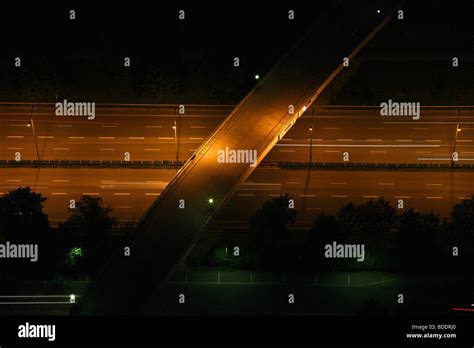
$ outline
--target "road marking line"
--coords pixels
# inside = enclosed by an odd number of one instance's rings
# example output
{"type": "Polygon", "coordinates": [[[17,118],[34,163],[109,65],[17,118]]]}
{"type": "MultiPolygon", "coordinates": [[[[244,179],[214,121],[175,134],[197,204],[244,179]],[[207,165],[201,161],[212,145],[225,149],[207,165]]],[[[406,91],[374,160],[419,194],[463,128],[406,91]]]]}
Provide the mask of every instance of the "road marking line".
{"type": "Polygon", "coordinates": [[[174,140],[174,137],[158,137],[159,140],[174,140]]]}
{"type": "Polygon", "coordinates": [[[439,140],[428,139],[424,141],[428,142],[441,142],[441,140],[440,140],[439,140]]]}
{"type": "Polygon", "coordinates": [[[117,125],[101,125],[101,127],[108,128],[115,128],[119,126],[117,125]]]}
{"type": "Polygon", "coordinates": [[[187,139],[192,140],[202,140],[205,138],[201,137],[190,137],[187,139]]]}
{"type": "Polygon", "coordinates": [[[145,149],[145,151],[160,151],[159,147],[158,149],[145,149]]]}
{"type": "Polygon", "coordinates": [[[7,179],[4,181],[9,182],[21,182],[24,180],[16,179],[7,179]]]}
{"type": "Polygon", "coordinates": [[[326,127],[322,129],[326,130],[337,130],[340,128],[332,127],[326,127]]]}
{"type": "MultiPolygon", "coordinates": [[[[459,124],[457,122],[453,122],[433,121],[418,121],[415,123],[419,124],[430,125],[432,124],[435,125],[451,124],[455,125],[459,124]]],[[[413,124],[413,122],[403,122],[391,121],[382,122],[385,124],[397,124],[401,125],[406,124],[413,124]]],[[[474,124],[474,122],[470,122],[469,121],[465,122],[461,122],[464,124],[474,124]]]]}
{"type": "Polygon", "coordinates": [[[339,153],[342,151],[334,150],[326,150],[323,152],[328,153],[339,153]]]}
{"type": "Polygon", "coordinates": [[[255,195],[253,194],[238,194],[239,197],[252,197],[255,195]]]}
{"type": "Polygon", "coordinates": [[[386,151],[382,150],[371,150],[370,153],[386,153],[386,151]]]}
{"type": "Polygon", "coordinates": [[[334,185],[345,185],[348,183],[346,182],[332,182],[329,184],[334,185]]]}
{"type": "Polygon", "coordinates": [[[10,150],[21,150],[24,148],[18,147],[10,147],[6,149],[10,150]]]}
{"type": "Polygon", "coordinates": [[[396,139],[397,142],[410,142],[413,140],[411,139],[396,139]]]}
{"type": "Polygon", "coordinates": [[[353,139],[343,138],[339,139],[336,140],[338,141],[353,141],[353,139]]]}
{"type": "Polygon", "coordinates": [[[394,198],[409,199],[412,197],[410,196],[394,196],[394,198]]]}
{"type": "Polygon", "coordinates": [[[115,151],[115,149],[111,148],[101,148],[98,150],[103,151],[115,151]]]}
{"type": "Polygon", "coordinates": [[[70,180],[68,179],[54,179],[51,181],[56,182],[70,182],[70,180]]]}
{"type": "Polygon", "coordinates": [[[393,183],[378,183],[378,185],[383,186],[392,186],[395,184],[393,183]]]}
{"type": "Polygon", "coordinates": [[[82,193],[82,195],[87,195],[91,196],[95,195],[99,195],[99,193],[95,193],[85,192],[87,193],[82,193]]]}
{"type": "Polygon", "coordinates": [[[381,139],[366,139],[367,142],[380,142],[384,140],[381,139]]]}
{"type": "Polygon", "coordinates": [[[23,136],[7,136],[7,138],[14,139],[21,139],[25,137],[23,136]]]}
{"type": "Polygon", "coordinates": [[[296,151],[294,150],[279,150],[279,152],[288,153],[293,153],[296,151]]]}
{"type": "Polygon", "coordinates": [[[9,126],[16,127],[27,127],[27,124],[12,124],[9,126]]]}
{"type": "Polygon", "coordinates": [[[434,184],[424,184],[427,186],[442,186],[442,184],[438,183],[434,184]]]}
{"type": "Polygon", "coordinates": [[[129,137],[130,140],[143,140],[146,138],[142,137],[129,137]]]}
{"type": "Polygon", "coordinates": [[[301,194],[300,197],[308,197],[312,198],[316,197],[316,195],[310,194],[301,194]]]}
{"type": "Polygon", "coordinates": [[[377,195],[365,195],[361,197],[365,198],[379,198],[379,196],[377,195]]]}
{"type": "Polygon", "coordinates": [[[163,128],[163,126],[147,125],[146,128],[163,128]]]}
{"type": "Polygon", "coordinates": [[[331,198],[347,198],[347,195],[331,195],[331,198]]]}
{"type": "MultiPolygon", "coordinates": [[[[354,148],[358,147],[389,148],[438,148],[442,145],[436,144],[438,145],[422,144],[377,144],[379,145],[371,144],[312,144],[313,147],[354,147],[354,148]]],[[[309,144],[281,144],[279,143],[274,146],[279,147],[309,147],[309,144]]]]}
{"type": "Polygon", "coordinates": [[[97,138],[102,139],[104,140],[107,139],[115,139],[115,137],[111,136],[102,136],[97,138]]]}
{"type": "Polygon", "coordinates": [[[50,194],[54,196],[55,195],[67,195],[67,193],[62,193],[54,192],[50,194]]]}
{"type": "Polygon", "coordinates": [[[442,199],[445,197],[439,196],[426,196],[427,199],[442,199]]]}
{"type": "Polygon", "coordinates": [[[58,127],[65,127],[63,128],[68,127],[72,127],[72,125],[55,125],[58,127]]]}
{"type": "Polygon", "coordinates": [[[38,139],[50,139],[54,138],[54,136],[37,136],[38,139]]]}
{"type": "Polygon", "coordinates": [[[131,194],[129,193],[113,193],[114,196],[128,196],[131,194]]]}
{"type": "Polygon", "coordinates": [[[161,193],[145,193],[145,196],[157,196],[161,195],[161,193]]]}
{"type": "Polygon", "coordinates": [[[263,183],[251,182],[247,182],[242,184],[243,185],[261,185],[274,186],[283,185],[280,183],[263,183]]]}
{"type": "Polygon", "coordinates": [[[203,129],[207,127],[205,126],[192,126],[189,128],[196,129],[203,129]]]}
{"type": "Polygon", "coordinates": [[[451,158],[417,158],[417,160],[424,161],[450,161],[453,159],[451,158]]]}
{"type": "Polygon", "coordinates": [[[70,136],[67,138],[72,139],[84,139],[84,136],[70,136]]]}
{"type": "Polygon", "coordinates": [[[53,150],[63,151],[67,151],[71,149],[69,148],[53,148],[53,150]]]}

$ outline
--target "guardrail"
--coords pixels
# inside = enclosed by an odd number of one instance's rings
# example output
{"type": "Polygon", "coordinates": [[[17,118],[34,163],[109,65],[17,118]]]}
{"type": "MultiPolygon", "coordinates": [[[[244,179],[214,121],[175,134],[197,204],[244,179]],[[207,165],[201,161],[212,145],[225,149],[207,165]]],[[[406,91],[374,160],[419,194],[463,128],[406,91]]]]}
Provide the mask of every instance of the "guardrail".
{"type": "Polygon", "coordinates": [[[258,165],[261,167],[270,167],[290,169],[294,168],[295,169],[313,168],[320,169],[365,169],[363,170],[372,169],[398,169],[402,170],[413,169],[465,169],[467,170],[474,169],[474,164],[444,163],[382,163],[360,162],[315,162],[311,163],[307,162],[264,162],[258,165]]]}
{"type": "Polygon", "coordinates": [[[103,160],[44,160],[40,161],[36,160],[25,160],[21,161],[9,160],[0,160],[0,167],[7,167],[14,168],[18,167],[37,168],[43,167],[50,168],[76,168],[85,167],[108,168],[143,168],[178,169],[186,162],[183,161],[165,161],[167,160],[159,161],[115,161],[111,160],[107,161],[103,160]]]}
{"type": "MultiPolygon", "coordinates": [[[[315,162],[311,163],[307,162],[263,162],[258,165],[262,168],[306,169],[310,168],[321,169],[360,169],[364,170],[377,169],[384,170],[388,169],[393,170],[426,169],[437,170],[442,169],[465,170],[474,170],[474,164],[446,163],[382,163],[360,162],[315,162]]],[[[10,160],[0,160],[0,167],[17,168],[80,168],[84,167],[103,168],[133,168],[142,169],[146,168],[153,169],[179,169],[184,165],[185,161],[132,161],[78,160],[45,160],[41,161],[33,160],[20,161],[10,160]]]]}

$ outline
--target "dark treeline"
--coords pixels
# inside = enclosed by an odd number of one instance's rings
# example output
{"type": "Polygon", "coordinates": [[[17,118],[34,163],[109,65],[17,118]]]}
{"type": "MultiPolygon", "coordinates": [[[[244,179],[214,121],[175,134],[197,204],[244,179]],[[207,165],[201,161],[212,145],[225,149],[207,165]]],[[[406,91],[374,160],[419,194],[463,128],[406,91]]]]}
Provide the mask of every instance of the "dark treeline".
{"type": "Polygon", "coordinates": [[[95,274],[99,269],[109,254],[115,242],[111,230],[117,226],[116,219],[110,216],[111,208],[103,205],[100,197],[84,196],[75,203],[75,208],[69,208],[69,218],[57,228],[51,228],[49,218],[43,211],[44,203],[47,199],[40,194],[34,192],[28,187],[22,187],[6,194],[0,198],[0,243],[5,244],[9,243],[17,245],[34,244],[38,246],[38,259],[35,263],[27,259],[13,258],[3,258],[0,263],[0,279],[5,280],[11,278],[27,280],[40,279],[52,279],[57,276],[76,278],[82,276],[95,274]]]}
{"type": "MultiPolygon", "coordinates": [[[[248,245],[244,246],[239,258],[230,256],[227,263],[220,262],[237,268],[247,268],[261,270],[328,271],[380,271],[403,272],[444,273],[460,273],[467,272],[474,259],[474,196],[463,200],[454,206],[449,218],[442,218],[434,211],[423,213],[412,208],[404,209],[395,209],[385,199],[371,200],[361,204],[349,203],[341,207],[336,214],[320,214],[316,217],[308,234],[301,240],[301,235],[291,230],[291,225],[296,219],[297,211],[289,207],[290,196],[285,195],[268,202],[249,220],[250,236],[248,245]],[[339,244],[364,245],[365,255],[363,262],[359,262],[354,258],[325,258],[326,245],[339,244]]],[[[219,259],[215,247],[209,254],[204,265],[219,265],[219,259]]]]}

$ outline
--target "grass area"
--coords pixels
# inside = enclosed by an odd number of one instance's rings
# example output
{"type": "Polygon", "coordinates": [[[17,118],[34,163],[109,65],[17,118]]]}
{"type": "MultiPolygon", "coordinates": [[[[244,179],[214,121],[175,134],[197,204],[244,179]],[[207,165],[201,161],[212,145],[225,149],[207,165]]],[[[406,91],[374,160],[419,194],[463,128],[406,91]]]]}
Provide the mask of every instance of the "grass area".
{"type": "MultiPolygon", "coordinates": [[[[456,314],[449,310],[454,305],[469,301],[468,289],[472,290],[473,284],[472,278],[450,276],[402,275],[375,273],[340,273],[319,274],[319,283],[306,283],[289,282],[296,279],[286,278],[286,283],[281,283],[281,275],[269,274],[254,274],[254,283],[248,283],[249,273],[243,273],[231,275],[222,273],[220,283],[216,283],[215,274],[205,273],[188,275],[188,283],[168,283],[159,294],[154,296],[145,309],[148,314],[208,315],[236,314],[335,315],[356,315],[361,313],[367,302],[372,301],[385,308],[388,315],[409,315],[456,314]],[[184,294],[186,302],[182,305],[178,301],[179,294],[184,294]],[[273,279],[273,283],[257,283],[258,278],[263,281],[262,277],[267,277],[266,282],[273,279]],[[288,304],[288,294],[294,294],[294,304],[288,304]],[[399,293],[404,295],[404,304],[397,303],[399,293]],[[347,275],[352,276],[352,285],[347,284],[347,275]],[[235,279],[243,280],[247,277],[247,283],[237,283],[235,279]]],[[[302,277],[301,273],[292,277],[302,277]]]]}

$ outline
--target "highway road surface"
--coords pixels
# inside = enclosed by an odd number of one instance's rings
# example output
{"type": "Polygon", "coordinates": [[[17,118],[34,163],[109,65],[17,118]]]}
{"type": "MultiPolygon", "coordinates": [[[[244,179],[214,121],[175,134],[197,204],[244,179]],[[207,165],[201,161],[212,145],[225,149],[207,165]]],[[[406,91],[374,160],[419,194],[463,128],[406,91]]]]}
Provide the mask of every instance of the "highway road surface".
{"type": "MultiPolygon", "coordinates": [[[[0,103],[0,160],[14,160],[16,152],[20,152],[23,160],[37,160],[33,129],[27,126],[33,118],[40,159],[45,160],[123,160],[126,152],[130,153],[131,160],[187,160],[206,139],[232,111],[233,106],[209,106],[185,105],[185,114],[181,115],[175,105],[110,105],[97,105],[95,120],[79,117],[60,117],[55,115],[53,104],[36,105],[33,113],[31,104],[20,105],[0,103]],[[173,127],[175,118],[177,127],[176,140],[173,127]]],[[[459,155],[459,163],[474,163],[474,107],[452,106],[422,107],[419,121],[406,117],[386,117],[380,115],[380,107],[352,107],[336,106],[328,107],[312,105],[267,155],[264,161],[288,161],[309,162],[309,152],[312,145],[312,160],[319,162],[343,162],[343,152],[349,152],[349,161],[355,162],[400,163],[448,163],[455,148],[459,155]],[[312,123],[314,131],[309,131],[312,123]],[[457,133],[458,123],[461,131],[457,133]]]]}
{"type": "MultiPolygon", "coordinates": [[[[208,227],[213,228],[246,228],[250,216],[261,207],[263,203],[280,195],[289,194],[295,199],[295,208],[298,212],[297,220],[301,227],[306,229],[319,212],[334,213],[344,204],[350,202],[362,203],[371,199],[385,198],[395,206],[398,199],[404,199],[406,209],[411,207],[426,212],[432,210],[448,218],[452,206],[474,193],[472,182],[474,175],[472,171],[421,170],[405,171],[320,170],[292,169],[275,169],[257,168],[249,178],[241,185],[236,193],[208,227]]],[[[45,210],[54,226],[66,220],[68,216],[69,199],[79,200],[82,195],[100,196],[106,205],[111,205],[113,209],[112,215],[120,222],[138,222],[148,208],[159,196],[177,171],[173,169],[89,169],[45,168],[41,169],[25,168],[3,168],[0,172],[0,195],[21,186],[30,186],[34,191],[42,193],[48,199],[45,204],[45,210]]]]}

